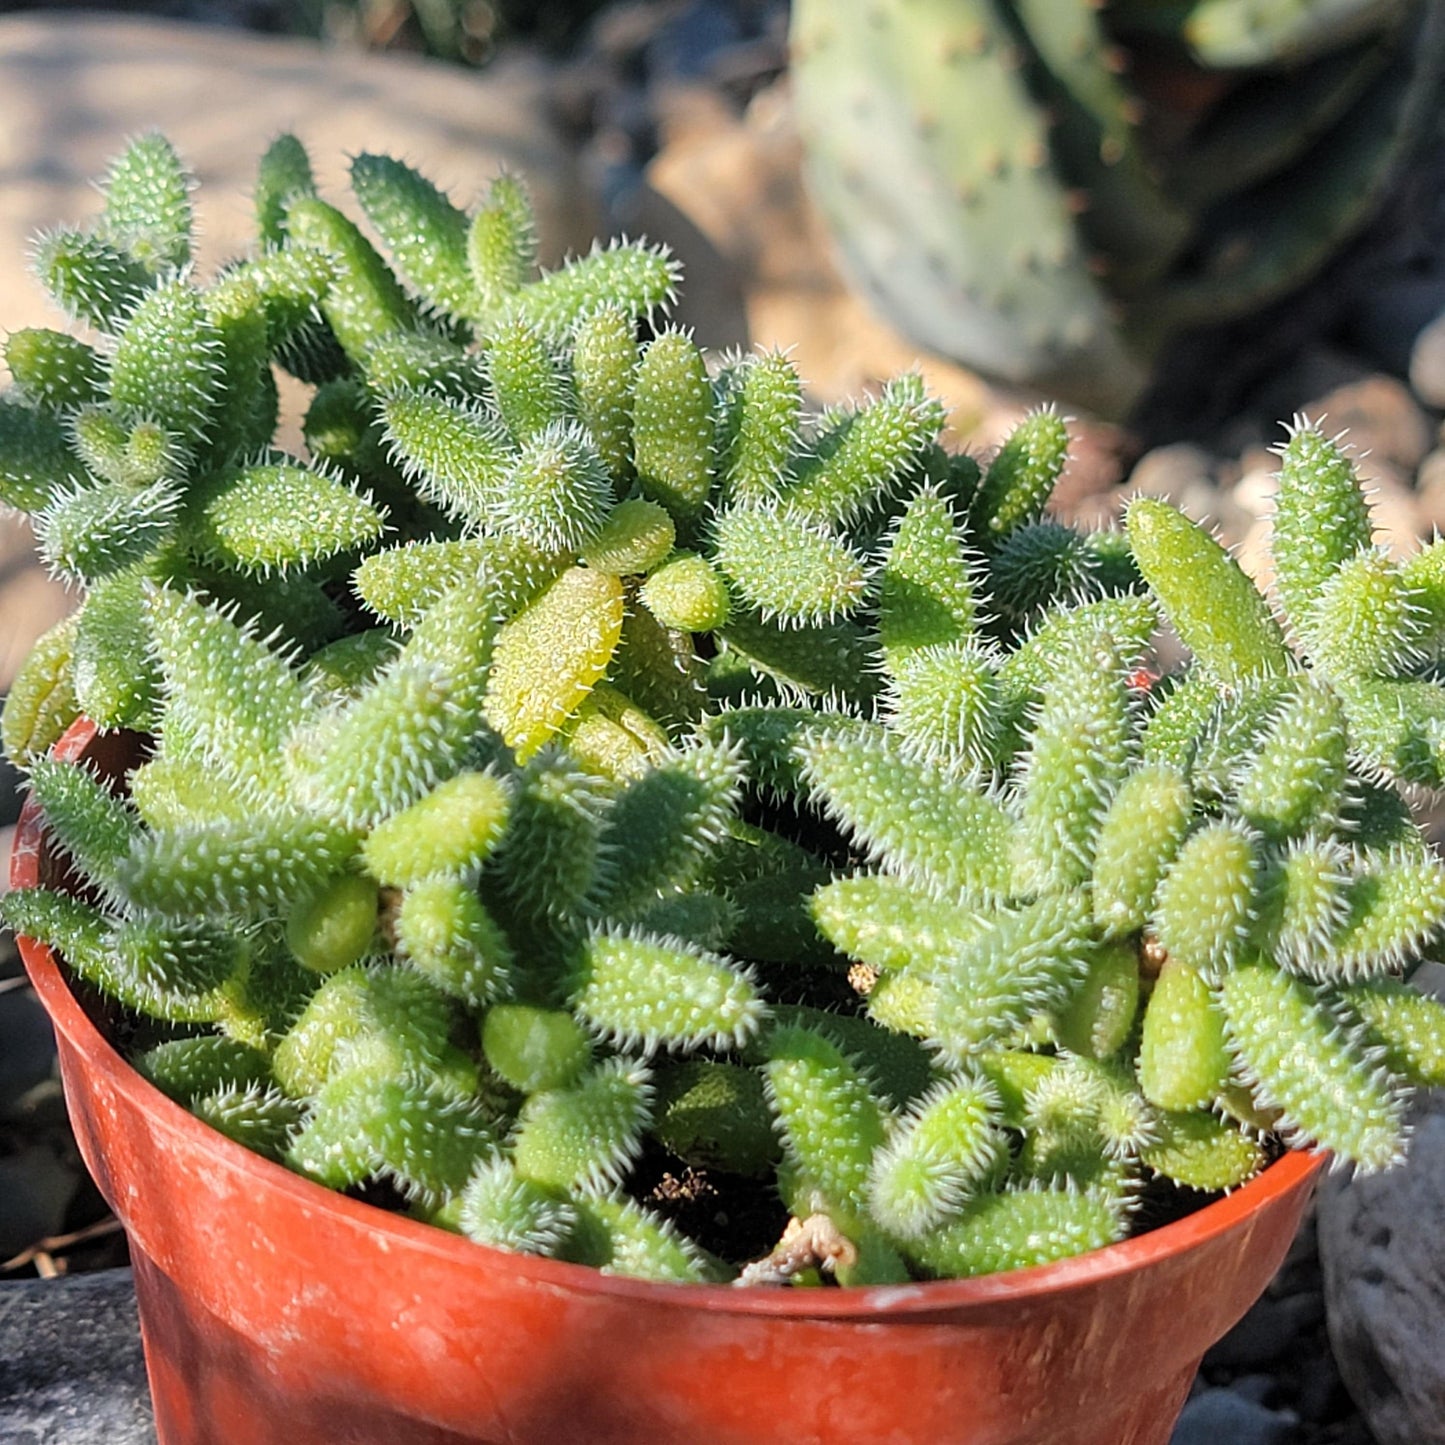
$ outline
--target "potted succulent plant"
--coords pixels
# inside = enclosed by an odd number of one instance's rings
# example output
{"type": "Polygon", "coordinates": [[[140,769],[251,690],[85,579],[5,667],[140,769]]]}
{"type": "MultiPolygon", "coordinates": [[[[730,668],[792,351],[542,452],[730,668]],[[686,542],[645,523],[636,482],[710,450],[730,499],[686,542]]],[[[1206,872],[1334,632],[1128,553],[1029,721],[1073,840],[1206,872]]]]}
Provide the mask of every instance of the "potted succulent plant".
{"type": "Polygon", "coordinates": [[[131,1238],[162,1441],[560,1441],[1164,1441],[1203,1349],[1243,1312],[1282,1256],[1323,1155],[1374,1170],[1401,1157],[1407,1089],[1445,1078],[1445,1012],[1402,982],[1445,918],[1445,879],[1398,791],[1445,781],[1445,696],[1429,669],[1445,623],[1445,543],[1398,564],[1372,550],[1370,518],[1349,458],[1303,420],[1283,448],[1274,569],[1290,632],[1210,536],[1162,501],[1135,500],[1124,531],[1083,535],[1044,514],[1068,444],[1057,414],[1031,414],[986,465],[940,447],[944,408],[907,375],[858,408],[804,418],[801,380],[783,354],[706,359],[686,334],[656,322],[679,279],[665,252],[619,243],[539,276],[524,189],[504,175],[469,215],[402,162],[358,155],[352,189],[395,271],[352,220],[317,195],[301,145],[283,136],[260,162],[257,251],[204,285],[190,272],[190,180],[166,141],[145,136],[115,164],[98,224],[42,238],[36,268],[52,295],[98,339],[27,329],[5,343],[15,390],[0,401],[0,496],[33,516],[42,556],[86,593],[77,614],[38,643],[4,710],[4,743],[33,788],[4,907],[57,1029],[79,1140],[131,1238]],[[277,448],[277,364],[309,386],[304,458],[277,448]],[[1162,679],[1148,665],[1165,620],[1193,660],[1162,679]]]}

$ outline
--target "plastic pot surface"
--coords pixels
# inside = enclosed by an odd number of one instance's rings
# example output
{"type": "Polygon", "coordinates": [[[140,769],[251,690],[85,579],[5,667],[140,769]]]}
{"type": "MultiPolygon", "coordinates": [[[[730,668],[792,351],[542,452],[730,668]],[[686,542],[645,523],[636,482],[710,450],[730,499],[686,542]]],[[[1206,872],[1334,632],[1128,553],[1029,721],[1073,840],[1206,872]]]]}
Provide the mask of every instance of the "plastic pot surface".
{"type": "MultiPolygon", "coordinates": [[[[779,1291],[645,1283],[550,1260],[501,1253],[324,1189],[218,1135],[144,1081],[107,1042],[45,947],[22,939],[23,961],[54,1023],[74,1130],[87,1165],[129,1234],[160,1445],[814,1445],[1165,1445],[1204,1351],[1242,1316],[1282,1261],[1324,1159],[1290,1153],[1246,1186],[1180,1221],[1095,1253],[1007,1275],[889,1287],[779,1291]]],[[[136,761],[139,739],[77,722],[56,749],[117,779],[136,761]]],[[[17,828],[10,883],[23,889],[62,878],[32,802],[17,828]]]]}

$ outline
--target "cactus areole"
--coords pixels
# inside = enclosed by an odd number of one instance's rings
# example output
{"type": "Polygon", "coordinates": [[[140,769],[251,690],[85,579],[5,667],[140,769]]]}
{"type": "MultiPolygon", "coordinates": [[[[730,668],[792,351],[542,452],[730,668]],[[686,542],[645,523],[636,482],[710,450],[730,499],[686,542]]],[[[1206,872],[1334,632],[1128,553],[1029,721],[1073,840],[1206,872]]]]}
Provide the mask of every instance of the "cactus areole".
{"type": "MultiPolygon", "coordinates": [[[[1407,985],[1445,920],[1445,878],[1399,791],[1445,785],[1445,698],[1434,670],[1445,623],[1441,542],[1400,563],[1377,553],[1350,458],[1305,418],[1283,444],[1273,603],[1198,526],[1163,501],[1136,499],[1122,531],[1081,533],[1045,513],[1069,443],[1064,420],[1041,409],[983,461],[941,447],[944,406],[908,375],[852,409],[804,416],[799,377],[780,354],[710,358],[662,318],[679,276],[665,252],[623,242],[539,275],[524,189],[502,176],[466,211],[400,161],[358,155],[352,184],[367,230],[316,193],[302,146],[282,136],[260,162],[257,250],[205,283],[189,268],[191,180],[164,139],[146,136],[114,165],[95,224],[41,239],[36,269],[78,331],[13,332],[0,414],[0,496],[32,517],[45,561],[84,592],[78,612],[40,640],[7,699],[3,744],[31,780],[29,811],[5,910],[55,1010],[90,1162],[135,1234],[149,1339],[191,1349],[197,1312],[239,1330],[256,1258],[295,1230],[271,1214],[204,1300],[178,1278],[201,1239],[131,1215],[135,1141],[108,1160],[97,1133],[126,1095],[157,1111],[140,1134],[227,1160],[209,1218],[257,1190],[374,1247],[486,1262],[480,1295],[604,1289],[585,1329],[628,1339],[614,1302],[699,1300],[730,1317],[907,1314],[978,1276],[977,1304],[1092,1250],[1102,1278],[1175,1254],[1239,1280],[1211,1295],[1144,1406],[1100,1396],[1069,1441],[1164,1440],[1200,1353],[1245,1307],[1283,1252],[1319,1154],[1265,1167],[1291,1144],[1373,1171],[1402,1157],[1409,1090],[1445,1081],[1445,1010],[1407,985]],[[276,367],[311,388],[301,454],[276,445],[276,367]],[[1158,679],[1149,647],[1161,624],[1174,628],[1191,661],[1158,679]],[[55,972],[51,950],[130,1062],[99,1043],[55,972]],[[1139,1230],[1237,1192],[1153,1236],[1139,1230]],[[77,1049],[105,1058],[90,1093],[77,1049]]],[[[362,1439],[665,1439],[685,1417],[707,1441],[875,1439],[883,1427],[822,1389],[800,1423],[671,1413],[658,1378],[587,1426],[551,1409],[537,1363],[493,1342],[507,1398],[468,1436],[444,1388],[425,1432],[357,1425],[362,1439]]],[[[313,1420],[274,1354],[309,1312],[320,1256],[286,1265],[289,1305],[261,1331],[271,1379],[221,1370],[206,1411],[272,1391],[284,1440],[344,1437],[350,1385],[313,1420]]],[[[573,1394],[590,1345],[561,1325],[573,1394]]],[[[222,1437],[173,1423],[165,1440],[273,1438],[234,1426],[222,1437]]],[[[378,1346],[361,1393],[396,1390],[378,1346]]],[[[917,1440],[974,1440],[936,1418],[917,1440]]]]}

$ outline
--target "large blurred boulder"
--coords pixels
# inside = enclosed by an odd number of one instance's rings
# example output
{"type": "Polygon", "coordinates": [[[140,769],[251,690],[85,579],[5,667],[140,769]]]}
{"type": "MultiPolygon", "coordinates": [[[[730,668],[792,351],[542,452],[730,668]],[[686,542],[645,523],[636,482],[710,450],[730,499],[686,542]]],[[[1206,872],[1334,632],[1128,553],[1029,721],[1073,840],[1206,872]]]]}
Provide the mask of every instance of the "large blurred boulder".
{"type": "Polygon", "coordinates": [[[545,68],[526,60],[508,62],[478,74],[418,58],[328,51],[311,42],[150,20],[51,14],[0,18],[0,323],[7,328],[55,321],[46,299],[23,271],[29,237],[55,222],[89,219],[97,205],[91,182],[136,133],[159,128],[199,176],[200,264],[205,270],[243,249],[252,230],[249,200],[258,156],[277,132],[292,130],[308,145],[323,191],[342,196],[349,155],[379,148],[413,161],[464,203],[473,200],[501,166],[522,173],[533,188],[545,260],[589,243],[596,230],[595,210],[582,194],[573,156],[550,119],[545,68]]]}

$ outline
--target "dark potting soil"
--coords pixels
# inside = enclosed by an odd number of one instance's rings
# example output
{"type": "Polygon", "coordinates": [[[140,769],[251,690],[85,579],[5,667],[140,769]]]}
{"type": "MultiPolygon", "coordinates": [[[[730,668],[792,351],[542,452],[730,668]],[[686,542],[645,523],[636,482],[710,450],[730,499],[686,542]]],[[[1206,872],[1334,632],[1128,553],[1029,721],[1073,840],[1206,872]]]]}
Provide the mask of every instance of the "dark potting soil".
{"type": "MultiPolygon", "coordinates": [[[[650,1139],[628,1177],[626,1192],[632,1199],[666,1220],[716,1258],[737,1263],[765,1257],[779,1241],[789,1221],[789,1213],[770,1181],[691,1164],[650,1139]]],[[[1131,1215],[1130,1238],[1184,1219],[1218,1199],[1219,1195],[1186,1188],[1159,1176],[1143,1184],[1131,1215]]],[[[372,1179],[343,1191],[349,1197],[393,1213],[412,1214],[411,1201],[387,1179],[372,1179]]],[[[1270,1151],[1271,1164],[1284,1152],[1277,1146],[1270,1151]]]]}

